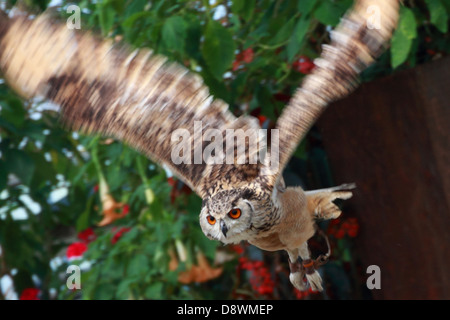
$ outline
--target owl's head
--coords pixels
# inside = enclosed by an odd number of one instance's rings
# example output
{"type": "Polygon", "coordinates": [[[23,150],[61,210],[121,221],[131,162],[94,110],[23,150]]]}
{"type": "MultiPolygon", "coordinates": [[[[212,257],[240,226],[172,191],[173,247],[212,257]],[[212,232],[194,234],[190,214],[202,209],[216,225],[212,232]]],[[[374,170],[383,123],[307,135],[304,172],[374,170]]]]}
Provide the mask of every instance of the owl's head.
{"type": "Polygon", "coordinates": [[[218,240],[225,244],[234,243],[238,243],[243,240],[248,240],[254,230],[254,217],[258,215],[258,210],[261,210],[261,200],[250,188],[239,188],[241,189],[224,190],[219,192],[210,198],[204,199],[200,216],[200,224],[203,232],[209,239],[218,240]]]}

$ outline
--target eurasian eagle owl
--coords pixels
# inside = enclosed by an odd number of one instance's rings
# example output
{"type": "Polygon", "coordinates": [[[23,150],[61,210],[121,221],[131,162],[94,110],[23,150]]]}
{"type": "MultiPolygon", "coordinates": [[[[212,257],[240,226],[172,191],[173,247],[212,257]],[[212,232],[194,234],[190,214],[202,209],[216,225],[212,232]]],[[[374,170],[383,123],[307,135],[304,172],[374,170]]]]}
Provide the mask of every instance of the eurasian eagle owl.
{"type": "Polygon", "coordinates": [[[315,234],[315,219],[335,219],[342,213],[333,202],[336,198],[347,199],[351,197],[351,184],[328,189],[305,192],[299,187],[285,187],[281,174],[285,166],[301,140],[329,103],[347,95],[355,88],[358,74],[372,63],[383,50],[397,23],[399,6],[398,0],[358,0],[331,34],[331,43],[324,46],[321,57],[315,60],[316,68],[305,79],[277,121],[277,151],[267,148],[265,161],[250,161],[255,152],[260,152],[263,144],[250,153],[250,143],[245,143],[244,161],[237,161],[238,148],[225,139],[227,130],[260,130],[259,123],[249,116],[234,117],[222,100],[214,100],[200,78],[186,69],[144,49],[132,52],[123,46],[119,47],[85,32],[75,32],[43,15],[33,18],[22,16],[8,17],[2,16],[0,22],[0,68],[7,82],[24,97],[43,97],[61,106],[62,119],[74,129],[111,135],[127,143],[155,161],[166,166],[196,192],[203,200],[200,216],[200,225],[206,236],[224,243],[236,243],[244,240],[264,250],[284,250],[288,252],[291,271],[290,279],[294,286],[303,291],[309,285],[315,290],[322,290],[321,278],[315,267],[320,261],[311,259],[307,241],[315,234]],[[194,160],[196,150],[205,151],[209,144],[195,138],[194,121],[201,122],[200,132],[204,134],[214,127],[216,140],[223,137],[224,151],[231,151],[231,161],[221,161],[230,153],[214,154],[214,161],[173,162],[173,150],[180,141],[171,138],[175,130],[184,130],[183,142],[194,146],[192,154],[182,154],[194,160]],[[379,26],[368,25],[375,6],[379,13],[379,26]]]}

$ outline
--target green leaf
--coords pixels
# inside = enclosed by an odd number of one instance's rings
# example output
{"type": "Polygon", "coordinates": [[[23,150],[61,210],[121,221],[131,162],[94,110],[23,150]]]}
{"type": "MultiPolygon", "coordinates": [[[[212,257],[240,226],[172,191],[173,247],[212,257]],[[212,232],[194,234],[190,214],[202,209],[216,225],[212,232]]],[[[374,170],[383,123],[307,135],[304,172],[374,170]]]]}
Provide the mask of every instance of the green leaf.
{"type": "Polygon", "coordinates": [[[271,40],[270,42],[269,40],[269,45],[275,46],[276,45],[281,45],[291,37],[293,28],[294,28],[295,21],[294,17],[287,22],[283,22],[282,26],[271,40]]]}
{"type": "Polygon", "coordinates": [[[314,17],[318,20],[323,24],[332,26],[336,26],[340,21],[340,19],[348,8],[352,5],[352,0],[346,0],[338,2],[323,1],[319,7],[313,13],[314,17]]]}
{"type": "Polygon", "coordinates": [[[431,23],[435,25],[437,29],[443,33],[446,33],[448,30],[448,15],[446,9],[441,0],[426,0],[427,5],[429,9],[431,17],[431,23]]]}
{"type": "Polygon", "coordinates": [[[414,14],[411,10],[403,6],[400,12],[400,18],[399,22],[398,27],[393,36],[391,42],[391,64],[393,68],[397,68],[400,65],[405,62],[409,55],[414,39],[417,35],[417,25],[414,14]]]}
{"type": "Polygon", "coordinates": [[[148,1],[146,0],[132,0],[134,1],[129,1],[126,6],[125,13],[124,11],[124,16],[128,18],[136,13],[140,13],[147,12],[146,10],[145,12],[145,5],[146,7],[148,1]]]}
{"type": "Polygon", "coordinates": [[[162,42],[165,48],[171,51],[179,52],[180,53],[184,51],[184,47],[185,41],[187,35],[186,24],[182,17],[177,16],[173,16],[165,20],[164,24],[162,28],[162,42]]]}
{"type": "Polygon", "coordinates": [[[125,184],[126,184],[127,178],[129,177],[129,173],[123,170],[108,170],[105,176],[106,176],[109,186],[111,192],[113,192],[119,189],[125,184]]]}
{"type": "Polygon", "coordinates": [[[123,28],[128,29],[132,27],[136,22],[137,21],[143,18],[144,18],[152,16],[152,12],[144,11],[142,12],[138,12],[131,15],[122,22],[122,26],[123,28]]]}
{"type": "Polygon", "coordinates": [[[46,136],[44,135],[42,126],[34,123],[29,123],[24,129],[21,133],[24,136],[30,137],[31,139],[36,140],[42,142],[44,142],[46,136]]]}
{"type": "Polygon", "coordinates": [[[101,29],[104,36],[108,35],[113,25],[116,13],[113,7],[108,5],[108,3],[99,3],[97,7],[97,8],[99,19],[101,29]]]}
{"type": "Polygon", "coordinates": [[[5,169],[6,164],[5,163],[4,161],[0,160],[0,192],[4,189],[6,188],[7,182],[7,173],[5,169]]]}
{"type": "Polygon", "coordinates": [[[202,48],[202,54],[210,71],[217,79],[221,80],[224,73],[230,68],[235,56],[235,44],[232,37],[232,34],[217,21],[210,21],[207,26],[206,29],[204,42],[202,48]]]}
{"type": "Polygon", "coordinates": [[[249,84],[247,83],[249,74],[248,72],[245,73],[239,73],[236,77],[231,84],[231,91],[232,99],[238,99],[239,96],[250,89],[248,87],[249,84]]]}
{"type": "Polygon", "coordinates": [[[247,21],[252,17],[254,12],[255,12],[255,8],[256,0],[246,0],[244,1],[232,1],[232,5],[231,8],[232,12],[241,17],[245,20],[247,21]]]}
{"type": "Polygon", "coordinates": [[[261,107],[261,113],[267,117],[271,119],[276,119],[275,112],[274,113],[275,107],[273,103],[272,92],[267,88],[262,86],[256,90],[254,98],[256,98],[258,103],[257,105],[261,107]]]}
{"type": "Polygon", "coordinates": [[[92,299],[101,300],[110,300],[113,298],[116,291],[116,286],[111,283],[109,283],[103,282],[105,283],[100,283],[96,286],[94,290],[95,290],[94,298],[92,299]]]}
{"type": "Polygon", "coordinates": [[[299,51],[303,43],[305,36],[307,33],[309,28],[310,22],[310,20],[306,18],[302,17],[297,23],[295,27],[294,32],[291,37],[288,44],[287,48],[288,62],[292,62],[294,57],[299,51]]]}
{"type": "Polygon", "coordinates": [[[130,261],[127,268],[127,275],[130,277],[136,276],[138,277],[145,273],[147,270],[149,265],[149,261],[146,255],[142,254],[136,254],[130,261]]]}
{"type": "Polygon", "coordinates": [[[405,62],[408,57],[410,51],[412,46],[413,41],[407,37],[401,32],[397,31],[393,35],[391,43],[391,64],[392,68],[396,68],[405,62]]]}
{"type": "Polygon", "coordinates": [[[90,226],[90,219],[91,207],[94,200],[94,197],[90,197],[87,204],[86,203],[86,207],[82,214],[80,214],[76,221],[76,228],[77,232],[84,230],[90,226]]]}
{"type": "Polygon", "coordinates": [[[145,297],[148,299],[160,299],[161,295],[161,292],[163,288],[163,283],[159,282],[155,283],[154,283],[147,287],[145,291],[145,297]]]}
{"type": "Polygon", "coordinates": [[[203,28],[198,19],[193,21],[189,21],[186,33],[186,37],[185,52],[191,57],[198,61],[201,57],[200,46],[202,36],[203,28]]]}
{"type": "Polygon", "coordinates": [[[13,173],[20,179],[23,184],[29,185],[33,176],[35,169],[35,163],[24,151],[12,149],[10,149],[5,152],[6,166],[6,171],[13,173]]]}
{"type": "Polygon", "coordinates": [[[33,162],[36,168],[40,169],[35,171],[30,182],[32,188],[38,188],[43,185],[49,182],[52,183],[56,183],[56,175],[57,173],[54,169],[53,164],[45,160],[44,154],[41,152],[37,153],[29,153],[28,155],[33,162]]]}
{"type": "Polygon", "coordinates": [[[298,5],[298,11],[304,15],[308,15],[312,10],[317,2],[317,0],[299,0],[298,5]]]}
{"type": "Polygon", "coordinates": [[[245,1],[233,1],[231,7],[232,12],[238,15],[243,8],[245,4],[245,1]]]}
{"type": "Polygon", "coordinates": [[[116,298],[121,299],[128,299],[130,296],[130,287],[135,281],[133,278],[129,279],[130,278],[125,278],[124,280],[120,282],[117,288],[116,297],[116,298]]]}
{"type": "Polygon", "coordinates": [[[206,72],[202,72],[201,75],[202,78],[209,89],[211,94],[216,98],[221,99],[227,102],[229,101],[229,92],[224,82],[219,79],[215,76],[210,73],[206,72]]]}
{"type": "Polygon", "coordinates": [[[404,35],[410,39],[413,39],[417,37],[417,23],[414,14],[412,10],[406,7],[402,7],[401,11],[400,12],[400,18],[399,22],[398,27],[404,35]]]}
{"type": "Polygon", "coordinates": [[[21,128],[24,123],[26,114],[27,112],[24,107],[22,101],[14,96],[10,95],[4,97],[0,97],[2,100],[1,117],[5,119],[10,123],[17,127],[21,128]]]}

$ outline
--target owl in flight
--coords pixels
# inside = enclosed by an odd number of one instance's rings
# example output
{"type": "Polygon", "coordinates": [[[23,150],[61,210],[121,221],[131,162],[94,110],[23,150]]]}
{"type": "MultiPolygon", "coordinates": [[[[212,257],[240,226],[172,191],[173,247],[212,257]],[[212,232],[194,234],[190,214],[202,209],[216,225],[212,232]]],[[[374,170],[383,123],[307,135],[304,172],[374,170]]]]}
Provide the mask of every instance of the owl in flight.
{"type": "Polygon", "coordinates": [[[384,49],[397,23],[399,6],[398,0],[358,0],[331,34],[331,44],[323,46],[323,52],[315,62],[316,68],[307,76],[278,119],[276,125],[277,150],[269,147],[264,161],[250,161],[256,151],[260,153],[263,143],[252,149],[251,142],[245,142],[244,161],[238,161],[238,148],[225,137],[229,129],[260,130],[258,122],[250,116],[235,117],[224,102],[213,98],[200,78],[183,67],[144,49],[132,52],[125,46],[119,46],[88,33],[69,30],[66,25],[52,21],[46,14],[33,18],[22,16],[8,17],[0,13],[0,70],[9,85],[25,98],[41,97],[60,105],[63,122],[75,130],[112,136],[127,143],[153,160],[167,167],[203,199],[199,218],[201,228],[207,237],[226,244],[246,241],[264,250],[272,251],[285,250],[289,255],[290,280],[297,289],[304,290],[310,286],[314,290],[322,290],[322,280],[316,269],[327,257],[312,260],[307,242],[316,232],[315,219],[336,219],[341,213],[333,200],[351,198],[353,185],[349,184],[327,189],[306,191],[299,187],[285,187],[281,173],[301,140],[328,104],[349,94],[356,87],[358,74],[372,64],[384,49]],[[213,127],[223,140],[223,149],[232,153],[231,161],[216,161],[174,161],[174,149],[179,145],[181,140],[173,139],[173,133],[181,128],[186,135],[181,136],[184,144],[194,147],[175,154],[193,160],[213,143],[196,138],[195,123],[199,123],[202,136],[213,127]],[[374,13],[378,15],[378,25],[372,25],[374,13]]]}

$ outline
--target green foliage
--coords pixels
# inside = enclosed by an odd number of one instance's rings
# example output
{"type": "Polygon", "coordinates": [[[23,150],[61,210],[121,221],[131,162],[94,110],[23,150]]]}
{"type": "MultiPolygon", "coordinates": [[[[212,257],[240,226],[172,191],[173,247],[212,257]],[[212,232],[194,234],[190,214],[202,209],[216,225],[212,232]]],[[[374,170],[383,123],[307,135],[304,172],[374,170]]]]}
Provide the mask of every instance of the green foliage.
{"type": "Polygon", "coordinates": [[[210,20],[207,24],[205,32],[205,38],[202,47],[202,51],[203,57],[210,71],[217,79],[221,79],[224,73],[230,68],[235,56],[235,45],[231,33],[217,21],[210,20]]]}
{"type": "Polygon", "coordinates": [[[448,30],[448,14],[445,7],[443,2],[440,0],[426,0],[427,5],[429,9],[431,17],[431,23],[436,26],[437,29],[443,33],[446,33],[448,30]]]}
{"type": "Polygon", "coordinates": [[[411,9],[406,8],[402,8],[400,12],[400,17],[398,27],[396,31],[393,36],[391,54],[392,52],[392,65],[394,69],[405,62],[408,57],[412,47],[414,39],[417,37],[416,22],[415,17],[411,9]]]}
{"type": "MultiPolygon", "coordinates": [[[[182,188],[168,183],[165,171],[129,147],[118,142],[99,137],[89,137],[68,132],[59,125],[55,112],[41,110],[48,104],[20,99],[5,83],[0,83],[0,247],[0,276],[10,275],[19,294],[24,288],[37,286],[32,277],[37,277],[43,298],[86,299],[231,298],[235,292],[244,292],[245,284],[238,283],[235,276],[236,255],[220,265],[225,269],[220,277],[206,283],[180,284],[178,274],[198,263],[196,254],[202,252],[212,265],[219,245],[207,239],[200,230],[197,220],[202,201],[195,195],[184,192],[182,188]],[[96,226],[102,219],[103,204],[100,198],[102,180],[106,182],[110,193],[117,203],[129,204],[129,214],[105,227],[96,226]],[[92,226],[98,238],[90,243],[81,260],[69,261],[65,258],[67,247],[78,240],[76,234],[92,226]],[[73,292],[65,288],[67,265],[90,262],[90,267],[82,271],[82,290],[73,292]],[[169,268],[171,253],[175,252],[180,261],[175,270],[169,268]],[[120,238],[116,235],[122,228],[129,228],[120,238]],[[65,190],[68,194],[59,199],[54,197],[65,190]],[[26,219],[18,219],[19,212],[25,212],[26,219]]],[[[281,96],[289,98],[305,76],[293,66],[301,55],[313,59],[320,54],[321,44],[329,41],[328,26],[335,26],[352,0],[298,0],[282,1],[258,0],[230,1],[144,0],[107,0],[99,1],[83,0],[79,4],[82,9],[82,29],[93,29],[104,36],[123,41],[135,48],[149,47],[201,75],[214,96],[225,100],[236,115],[245,112],[275,120],[287,102],[281,96]]],[[[383,56],[378,63],[365,73],[364,80],[391,73],[396,68],[412,67],[450,51],[448,28],[449,5],[443,0],[410,1],[402,8],[400,23],[392,41],[392,50],[383,56]]],[[[305,161],[314,157],[304,141],[295,155],[305,161]]],[[[49,1],[29,1],[24,2],[34,10],[46,8],[49,1]]],[[[64,0],[60,11],[63,21],[68,15],[64,9],[69,2],[64,0]]],[[[9,9],[14,3],[6,1],[9,9]]]]}

